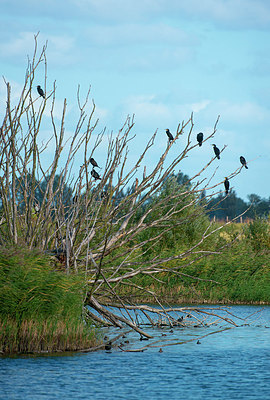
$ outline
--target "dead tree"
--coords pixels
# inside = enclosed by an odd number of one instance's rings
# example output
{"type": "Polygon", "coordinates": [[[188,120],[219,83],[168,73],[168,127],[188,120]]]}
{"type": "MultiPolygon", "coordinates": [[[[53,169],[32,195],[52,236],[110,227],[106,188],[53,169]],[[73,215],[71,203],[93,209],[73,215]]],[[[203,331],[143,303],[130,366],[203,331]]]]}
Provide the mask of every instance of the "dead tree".
{"type": "MultiPolygon", "coordinates": [[[[82,103],[79,88],[77,95],[79,116],[71,138],[67,138],[65,132],[67,101],[63,101],[62,119],[58,122],[55,116],[56,84],[51,88],[47,87],[46,45],[37,55],[37,37],[35,37],[35,47],[33,57],[28,63],[24,84],[18,102],[14,104],[11,85],[6,81],[7,95],[6,112],[0,129],[0,190],[1,200],[0,243],[22,244],[30,249],[37,247],[44,251],[58,256],[67,273],[85,273],[85,298],[88,305],[99,314],[89,312],[92,318],[101,323],[119,326],[127,325],[146,336],[130,313],[130,306],[143,311],[150,322],[149,310],[125,300],[124,293],[131,289],[150,296],[159,307],[155,309],[158,316],[161,311],[169,326],[175,324],[175,318],[164,307],[155,292],[136,283],[136,277],[145,275],[161,282],[160,272],[181,275],[184,267],[196,262],[203,257],[219,252],[223,249],[210,249],[204,246],[208,239],[223,228],[208,221],[199,239],[176,254],[163,255],[156,252],[149,260],[143,256],[151,249],[175,227],[185,226],[206,213],[200,197],[202,192],[206,193],[205,198],[213,196],[223,182],[214,183],[214,173],[208,181],[203,174],[211,164],[217,161],[210,155],[204,166],[184,185],[180,186],[166,196],[160,196],[165,183],[198,145],[195,139],[193,115],[185,122],[179,123],[173,139],[169,142],[157,131],[146,141],[145,146],[134,165],[128,163],[129,149],[132,145],[134,117],[128,116],[119,132],[108,135],[105,129],[98,131],[98,121],[94,119],[95,103],[89,103],[90,90],[82,103]],[[163,140],[165,146],[152,170],[146,169],[145,158],[158,140],[163,140]],[[93,158],[98,147],[104,140],[107,144],[107,153],[99,170],[93,173],[93,158]],[[35,89],[36,70],[44,68],[44,98],[39,96],[35,89]],[[180,137],[183,145],[177,156],[172,158],[172,148],[180,143],[180,137]],[[40,138],[45,128],[53,133],[44,142],[40,138]],[[108,305],[125,311],[125,316],[109,310],[108,305]],[[49,108],[51,117],[50,127],[44,113],[49,108]],[[37,203],[36,192],[42,192],[42,200],[37,203]],[[70,198],[66,198],[65,187],[70,187],[70,198]],[[45,168],[44,160],[51,160],[45,168]],[[119,195],[124,191],[128,191],[124,197],[119,195]]],[[[218,118],[212,130],[205,138],[204,145],[216,135],[218,118]]],[[[231,178],[240,172],[240,168],[227,177],[231,178]]]]}

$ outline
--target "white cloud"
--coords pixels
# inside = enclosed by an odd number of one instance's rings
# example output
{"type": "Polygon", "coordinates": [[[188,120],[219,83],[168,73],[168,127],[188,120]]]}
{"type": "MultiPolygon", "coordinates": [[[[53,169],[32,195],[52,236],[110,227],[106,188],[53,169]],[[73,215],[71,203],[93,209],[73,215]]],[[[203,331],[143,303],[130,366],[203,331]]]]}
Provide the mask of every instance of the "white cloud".
{"type": "Polygon", "coordinates": [[[11,38],[7,41],[2,41],[0,44],[0,55],[3,59],[13,57],[18,57],[18,55],[22,55],[22,53],[25,57],[29,52],[29,50],[32,50],[34,45],[34,33],[32,32],[22,32],[17,35],[16,34],[11,38]]]}
{"type": "Polygon", "coordinates": [[[221,115],[222,121],[226,120],[227,122],[240,124],[244,126],[248,123],[257,124],[264,121],[269,120],[269,111],[265,108],[255,103],[250,102],[234,103],[226,101],[220,101],[212,104],[211,111],[216,110],[217,113],[221,115]]]}
{"type": "MultiPolygon", "coordinates": [[[[39,52],[48,40],[47,56],[51,61],[51,63],[62,65],[68,63],[72,63],[74,59],[75,41],[73,38],[67,35],[52,35],[38,34],[38,46],[39,52]]],[[[18,62],[18,58],[22,56],[26,58],[27,54],[32,55],[34,48],[34,36],[38,33],[30,31],[24,32],[12,33],[9,38],[0,43],[0,57],[4,60],[10,59],[18,62]]]]}
{"type": "Polygon", "coordinates": [[[210,103],[210,101],[208,100],[203,100],[203,101],[196,103],[191,104],[191,105],[193,112],[198,112],[204,110],[210,103]]]}
{"type": "Polygon", "coordinates": [[[159,45],[164,44],[174,45],[191,46],[198,43],[198,41],[193,34],[188,34],[183,30],[177,27],[162,23],[143,24],[125,23],[124,24],[112,25],[96,25],[87,28],[85,34],[90,43],[96,45],[108,46],[117,45],[126,45],[130,46],[134,44],[146,45],[150,43],[155,43],[159,45]]]}
{"type": "Polygon", "coordinates": [[[136,2],[132,0],[118,0],[113,2],[110,0],[70,0],[68,3],[71,9],[73,5],[77,13],[91,16],[102,20],[121,21],[148,20],[163,17],[167,17],[179,19],[187,16],[196,19],[211,21],[218,25],[222,24],[236,28],[251,27],[264,28],[268,26],[270,21],[270,5],[268,0],[191,0],[187,1],[171,0],[146,0],[136,2]]]}
{"type": "Polygon", "coordinates": [[[270,18],[270,5],[269,0],[193,0],[186,1],[172,0],[146,0],[142,1],[126,0],[67,0],[63,1],[48,0],[45,2],[40,2],[33,0],[26,0],[22,1],[14,0],[1,0],[1,11],[4,15],[8,13],[13,16],[32,16],[58,19],[60,15],[64,18],[71,20],[84,20],[88,19],[90,23],[98,21],[108,21],[112,22],[127,21],[149,21],[158,18],[174,18],[177,20],[188,17],[202,21],[209,21],[216,24],[235,28],[256,27],[259,29],[263,29],[269,26],[270,18]]]}
{"type": "Polygon", "coordinates": [[[107,109],[97,106],[96,105],[94,115],[94,119],[99,119],[102,123],[103,121],[107,117],[109,113],[107,109]]]}
{"type": "Polygon", "coordinates": [[[260,29],[269,26],[270,18],[270,2],[266,0],[203,0],[205,1],[197,0],[191,0],[188,2],[175,2],[175,8],[178,8],[178,11],[182,10],[192,18],[202,18],[206,20],[211,21],[217,24],[220,23],[236,28],[251,27],[256,27],[260,29]]]}
{"type": "Polygon", "coordinates": [[[157,98],[155,95],[141,95],[139,96],[130,96],[125,102],[123,108],[123,114],[130,114],[134,113],[136,124],[141,124],[145,127],[154,130],[157,128],[165,129],[171,126],[176,129],[177,125],[184,120],[188,120],[190,117],[192,112],[199,113],[206,109],[211,102],[208,100],[204,100],[198,103],[169,103],[157,98]]]}
{"type": "Polygon", "coordinates": [[[142,95],[140,96],[133,96],[129,97],[125,103],[125,108],[126,114],[130,114],[134,113],[137,119],[144,121],[151,119],[157,121],[166,119],[170,118],[171,114],[169,107],[164,104],[160,102],[155,102],[155,95],[142,95]]]}

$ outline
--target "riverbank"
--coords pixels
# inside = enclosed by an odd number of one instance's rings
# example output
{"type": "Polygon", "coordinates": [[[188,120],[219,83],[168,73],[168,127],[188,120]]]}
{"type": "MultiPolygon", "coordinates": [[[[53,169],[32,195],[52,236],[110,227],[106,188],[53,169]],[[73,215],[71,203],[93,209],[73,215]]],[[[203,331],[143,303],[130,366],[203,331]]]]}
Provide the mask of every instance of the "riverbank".
{"type": "MultiPolygon", "coordinates": [[[[97,330],[92,323],[83,313],[87,287],[85,280],[85,275],[77,273],[67,275],[64,271],[57,271],[48,257],[36,250],[31,251],[19,248],[0,248],[0,352],[7,354],[16,353],[32,353],[77,351],[95,347],[100,343],[97,330]]],[[[155,279],[147,274],[141,274],[130,279],[118,292],[123,301],[134,303],[153,303],[153,297],[147,290],[155,293],[163,305],[171,304],[192,305],[206,304],[211,305],[257,305],[262,306],[270,304],[270,271],[268,242],[263,246],[259,238],[250,242],[242,237],[220,254],[216,254],[203,258],[188,265],[177,265],[174,259],[174,265],[164,263],[164,271],[155,275],[155,279]],[[146,289],[138,291],[138,287],[146,289]]],[[[225,234],[235,235],[236,227],[232,226],[225,234]]],[[[106,299],[111,303],[111,298],[106,299]]]]}
{"type": "MultiPolygon", "coordinates": [[[[259,306],[270,305],[270,302],[264,301],[263,300],[257,301],[249,301],[251,302],[235,300],[227,299],[217,300],[202,298],[186,297],[180,297],[176,295],[171,295],[166,294],[166,295],[159,293],[158,298],[165,304],[170,304],[182,306],[186,306],[203,304],[219,306],[218,305],[224,306],[237,305],[250,305],[259,306]]],[[[143,297],[126,296],[126,301],[130,302],[134,302],[138,304],[153,303],[153,298],[147,296],[143,297]]]]}
{"type": "MultiPolygon", "coordinates": [[[[219,254],[212,255],[183,268],[179,266],[175,274],[165,272],[161,272],[155,275],[156,279],[155,281],[146,275],[134,278],[132,282],[136,285],[155,292],[163,301],[178,304],[239,304],[262,305],[270,304],[270,253],[268,248],[264,248],[258,251],[256,247],[250,246],[247,240],[240,239],[231,246],[219,254]]],[[[145,292],[142,296],[136,296],[138,293],[135,288],[129,287],[126,297],[140,302],[151,301],[152,297],[145,292]]],[[[234,233],[233,226],[230,231],[234,233]]]]}
{"type": "Polygon", "coordinates": [[[0,353],[5,354],[49,353],[58,352],[75,351],[96,346],[98,342],[97,333],[91,322],[86,319],[83,314],[84,302],[84,296],[82,280],[79,275],[70,275],[54,270],[47,257],[38,251],[30,251],[20,248],[0,248],[0,353]]]}

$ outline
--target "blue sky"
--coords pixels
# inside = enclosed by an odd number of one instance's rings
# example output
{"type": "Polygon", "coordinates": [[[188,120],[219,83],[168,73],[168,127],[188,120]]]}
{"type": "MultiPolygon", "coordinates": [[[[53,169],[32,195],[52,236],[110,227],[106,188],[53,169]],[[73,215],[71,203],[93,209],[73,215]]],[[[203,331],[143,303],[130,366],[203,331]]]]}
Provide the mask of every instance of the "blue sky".
{"type": "MultiPolygon", "coordinates": [[[[194,141],[198,132],[210,133],[219,114],[220,120],[214,141],[205,143],[201,148],[197,148],[180,166],[181,170],[191,176],[203,166],[214,154],[210,143],[216,143],[218,147],[228,146],[222,156],[219,164],[215,164],[209,174],[219,165],[215,180],[220,181],[239,166],[239,156],[243,154],[250,163],[248,171],[244,169],[231,183],[238,196],[245,199],[248,194],[255,193],[267,199],[270,195],[269,173],[270,165],[270,5],[269,0],[137,0],[53,0],[42,1],[24,0],[0,0],[0,72],[13,86],[14,94],[21,86],[27,64],[27,55],[32,55],[34,34],[39,32],[39,43],[41,47],[48,39],[48,85],[56,79],[58,106],[66,97],[71,114],[75,106],[77,87],[79,83],[84,94],[91,84],[91,95],[97,106],[96,116],[100,119],[99,127],[117,131],[122,125],[127,114],[135,114],[134,140],[130,148],[130,158],[135,158],[143,143],[158,129],[157,145],[149,163],[153,162],[167,143],[165,129],[169,128],[173,134],[179,122],[187,120],[194,111],[194,141]]],[[[4,106],[5,86],[0,82],[0,106],[4,106]]],[[[177,142],[173,151],[175,155],[182,144],[177,142]]],[[[101,150],[96,157],[102,159],[101,150]]]]}

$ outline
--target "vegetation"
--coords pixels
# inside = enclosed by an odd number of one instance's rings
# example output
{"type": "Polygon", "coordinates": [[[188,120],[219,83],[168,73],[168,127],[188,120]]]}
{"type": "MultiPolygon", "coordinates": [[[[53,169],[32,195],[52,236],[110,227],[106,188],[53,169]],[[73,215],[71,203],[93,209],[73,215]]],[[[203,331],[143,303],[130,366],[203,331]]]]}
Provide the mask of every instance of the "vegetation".
{"type": "MultiPolygon", "coordinates": [[[[169,265],[156,275],[155,283],[149,276],[135,277],[134,282],[137,286],[149,287],[162,298],[171,303],[197,304],[208,303],[237,303],[270,304],[270,268],[269,264],[270,248],[270,221],[258,218],[253,221],[244,224],[236,223],[231,224],[215,234],[208,243],[209,247],[213,250],[225,246],[222,252],[202,258],[182,269],[178,264],[178,274],[169,273],[173,268],[173,261],[169,262],[169,265]],[[225,245],[230,243],[229,248],[225,245]]],[[[123,296],[151,301],[147,294],[139,293],[135,288],[124,291],[123,296]]],[[[179,238],[173,242],[172,247],[164,242],[158,251],[171,253],[178,251],[177,246],[182,246],[179,238]]],[[[184,241],[191,228],[188,226],[187,234],[180,232],[184,241]]],[[[201,221],[195,226],[200,227],[201,221]]]]}
{"type": "MultiPolygon", "coordinates": [[[[39,349],[67,349],[88,346],[88,327],[85,319],[100,325],[129,326],[141,335],[148,337],[128,310],[141,309],[135,299],[148,298],[158,306],[150,310],[160,317],[161,309],[168,325],[175,323],[174,317],[163,309],[159,286],[179,284],[179,280],[194,275],[214,257],[230,247],[236,240],[236,234],[230,235],[223,229],[233,222],[214,223],[209,216],[214,196],[223,188],[223,181],[210,185],[206,183],[205,170],[216,161],[211,152],[203,167],[192,178],[176,172],[197,145],[193,116],[179,124],[172,139],[168,141],[165,132],[161,138],[155,133],[149,138],[134,164],[128,162],[129,147],[132,140],[133,117],[128,117],[119,133],[107,135],[105,130],[97,132],[97,123],[94,119],[95,103],[89,109],[88,96],[82,102],[79,90],[77,95],[79,114],[70,139],[65,136],[67,104],[64,99],[61,121],[55,118],[56,86],[47,89],[46,45],[38,57],[36,37],[33,59],[29,63],[22,91],[17,103],[12,99],[11,85],[7,82],[7,106],[0,132],[0,243],[2,247],[1,284],[2,351],[31,351],[39,341],[39,349]],[[160,152],[152,169],[147,168],[146,157],[155,145],[157,138],[164,141],[164,149],[160,152]],[[102,162],[102,169],[95,170],[96,149],[105,141],[107,145],[107,153],[102,162]],[[35,76],[44,67],[44,97],[37,94],[35,76]],[[44,128],[53,133],[44,141],[40,137],[44,128]],[[50,264],[44,255],[55,259],[54,270],[50,264]],[[174,146],[178,146],[176,156],[172,156],[174,146]],[[14,346],[6,339],[13,338],[14,346]],[[50,127],[47,116],[51,116],[50,127]],[[64,329],[68,325],[69,333],[64,329]]],[[[205,136],[203,146],[217,133],[218,118],[211,133],[205,136]]],[[[245,237],[253,243],[258,231],[258,226],[253,233],[251,228],[245,237]]],[[[227,178],[241,173],[242,165],[227,178]]],[[[229,200],[223,194],[218,205],[229,200]]]]}
{"type": "Polygon", "coordinates": [[[28,251],[21,248],[0,248],[0,353],[19,353],[65,351],[70,351],[92,347],[96,344],[96,337],[92,328],[84,319],[83,304],[84,295],[82,281],[78,276],[68,275],[53,270],[47,257],[35,250],[28,251]]]}
{"type": "Polygon", "coordinates": [[[262,218],[267,218],[269,214],[270,210],[270,196],[267,200],[255,194],[248,195],[248,202],[246,202],[242,199],[238,197],[234,191],[230,191],[229,195],[225,198],[221,193],[215,197],[208,203],[209,211],[208,213],[211,218],[215,218],[219,220],[233,219],[236,216],[244,213],[242,219],[245,220],[253,219],[257,217],[262,218]]]}

